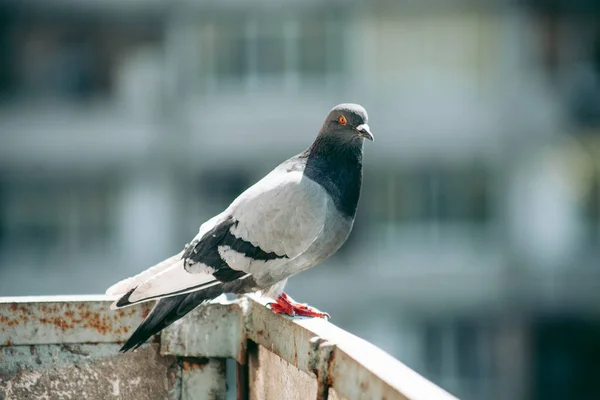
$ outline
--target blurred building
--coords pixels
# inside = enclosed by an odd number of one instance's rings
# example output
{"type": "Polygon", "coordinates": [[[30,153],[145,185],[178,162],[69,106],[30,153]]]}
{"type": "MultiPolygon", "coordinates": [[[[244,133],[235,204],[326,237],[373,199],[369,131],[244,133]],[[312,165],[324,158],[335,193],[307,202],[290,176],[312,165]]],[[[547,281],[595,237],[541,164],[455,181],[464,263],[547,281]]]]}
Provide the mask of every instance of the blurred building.
{"type": "Polygon", "coordinates": [[[309,145],[329,108],[340,102],[358,102],[366,106],[377,142],[366,144],[365,186],[354,233],[346,245],[325,265],[297,276],[288,286],[293,296],[332,313],[333,322],[374,342],[462,399],[598,398],[599,321],[600,165],[600,52],[599,7],[594,1],[448,1],[302,1],[156,1],[0,1],[0,295],[95,293],[176,251],[197,232],[199,223],[223,209],[237,195],[280,162],[309,145]]]}

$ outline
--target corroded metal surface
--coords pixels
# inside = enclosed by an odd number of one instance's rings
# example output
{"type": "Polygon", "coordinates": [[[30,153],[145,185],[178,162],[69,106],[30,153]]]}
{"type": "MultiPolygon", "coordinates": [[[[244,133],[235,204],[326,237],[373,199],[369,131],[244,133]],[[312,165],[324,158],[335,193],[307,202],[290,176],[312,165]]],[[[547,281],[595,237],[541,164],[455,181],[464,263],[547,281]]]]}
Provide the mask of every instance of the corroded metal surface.
{"type": "Polygon", "coordinates": [[[243,363],[245,356],[245,335],[243,311],[240,302],[230,302],[222,304],[216,303],[198,308],[182,319],[165,329],[161,335],[161,353],[166,355],[185,356],[219,357],[224,358],[229,357],[234,358],[243,363]]]}
{"type": "Polygon", "coordinates": [[[104,296],[71,296],[67,297],[0,298],[0,400],[33,399],[59,400],[68,399],[78,400],[125,399],[129,400],[180,399],[224,399],[226,390],[224,359],[179,358],[159,354],[160,344],[152,341],[136,351],[123,354],[118,352],[121,345],[150,311],[152,302],[116,311],[110,310],[111,299],[104,296]]]}
{"type": "MultiPolygon", "coordinates": [[[[292,365],[314,377],[314,373],[317,354],[313,353],[313,347],[311,341],[317,335],[308,329],[304,329],[297,323],[304,318],[291,319],[275,314],[259,303],[252,299],[248,299],[246,325],[246,337],[256,343],[264,347],[288,362],[292,365]]],[[[323,319],[322,323],[327,323],[323,319]]]]}
{"type": "Polygon", "coordinates": [[[225,359],[213,359],[193,360],[189,359],[182,361],[182,375],[181,400],[214,399],[226,399],[226,394],[225,359]]]}
{"type": "Polygon", "coordinates": [[[104,296],[72,296],[68,297],[36,297],[0,298],[0,345],[16,345],[70,343],[107,343],[125,341],[137,325],[141,323],[152,307],[152,303],[146,303],[121,310],[113,311],[109,310],[110,301],[104,296]]]}
{"type": "Polygon", "coordinates": [[[254,299],[244,298],[233,303],[209,304],[196,310],[164,331],[160,343],[147,344],[137,351],[123,355],[118,353],[119,343],[124,341],[150,310],[151,303],[114,312],[109,309],[110,299],[103,297],[74,298],[38,298],[0,299],[0,399],[42,398],[49,399],[104,399],[116,398],[139,399],[225,399],[225,357],[235,358],[242,364],[248,362],[248,368],[237,368],[248,373],[250,398],[380,399],[425,400],[456,400],[452,396],[373,345],[321,319],[292,319],[276,315],[254,299]],[[246,348],[251,352],[246,361],[246,348]]]}
{"type": "Polygon", "coordinates": [[[6,346],[0,348],[0,398],[8,400],[25,399],[96,399],[180,399],[180,386],[178,382],[181,369],[174,357],[162,357],[158,355],[158,343],[146,347],[137,352],[123,355],[118,354],[118,344],[97,344],[69,345],[6,346]]]}
{"type": "Polygon", "coordinates": [[[282,399],[293,400],[315,399],[317,395],[317,382],[313,377],[295,367],[278,356],[261,346],[257,346],[256,350],[249,354],[248,361],[249,364],[250,400],[278,400],[282,399]]]}
{"type": "Polygon", "coordinates": [[[318,388],[322,399],[332,389],[339,398],[353,399],[446,400],[456,400],[456,398],[412,370],[377,347],[347,332],[324,320],[316,318],[310,319],[300,318],[290,319],[276,315],[253,299],[248,299],[246,327],[246,334],[248,338],[263,346],[297,368],[318,378],[324,385],[318,388]]]}

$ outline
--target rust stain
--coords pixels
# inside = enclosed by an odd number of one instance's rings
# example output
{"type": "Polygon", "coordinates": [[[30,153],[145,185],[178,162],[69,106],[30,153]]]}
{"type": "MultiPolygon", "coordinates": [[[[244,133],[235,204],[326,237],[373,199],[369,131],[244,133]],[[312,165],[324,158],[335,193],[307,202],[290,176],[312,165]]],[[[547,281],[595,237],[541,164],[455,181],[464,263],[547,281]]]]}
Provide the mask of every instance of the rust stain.
{"type": "Polygon", "coordinates": [[[335,360],[335,350],[332,350],[330,354],[327,365],[327,376],[326,383],[328,387],[332,387],[333,385],[333,367],[335,360]]]}
{"type": "Polygon", "coordinates": [[[104,312],[90,311],[89,307],[84,303],[38,304],[34,312],[25,305],[21,306],[17,303],[13,303],[7,306],[11,314],[7,316],[0,316],[1,331],[5,331],[7,327],[9,328],[24,323],[35,322],[36,324],[49,325],[64,331],[74,329],[78,327],[93,329],[103,335],[110,333],[122,334],[127,334],[131,328],[121,325],[120,320],[127,317],[135,317],[141,314],[144,318],[149,314],[150,310],[148,307],[119,310],[115,313],[104,314],[104,312]]]}
{"type": "Polygon", "coordinates": [[[12,342],[9,338],[5,343],[5,346],[9,347],[12,346],[12,342]]]}
{"type": "Polygon", "coordinates": [[[177,363],[173,363],[169,366],[168,373],[168,379],[169,387],[174,387],[178,381],[178,378],[180,374],[180,371],[177,363]]]}
{"type": "Polygon", "coordinates": [[[183,371],[188,371],[201,370],[205,368],[207,364],[205,363],[198,362],[194,361],[183,360],[182,363],[182,367],[183,371]]]}
{"type": "Polygon", "coordinates": [[[94,329],[103,335],[113,331],[113,327],[110,318],[106,316],[101,316],[96,313],[87,313],[91,315],[89,315],[85,318],[83,326],[85,328],[90,328],[94,329]]]}
{"type": "Polygon", "coordinates": [[[43,317],[38,320],[42,324],[53,325],[58,328],[63,330],[72,329],[76,326],[72,323],[69,323],[63,318],[55,316],[56,317],[47,317],[49,318],[43,317]]]}
{"type": "Polygon", "coordinates": [[[295,367],[296,366],[298,366],[298,352],[297,347],[296,338],[294,335],[293,339],[294,355],[294,359],[293,359],[295,367]]]}
{"type": "Polygon", "coordinates": [[[145,319],[149,314],[151,310],[149,309],[151,308],[144,308],[142,311],[142,318],[144,318],[145,319]]]}
{"type": "Polygon", "coordinates": [[[367,382],[363,381],[361,381],[360,386],[362,391],[365,392],[368,390],[368,386],[369,387],[367,382]]]}
{"type": "Polygon", "coordinates": [[[0,323],[4,324],[9,327],[16,326],[14,325],[19,325],[20,323],[19,319],[11,319],[8,317],[4,316],[0,316],[0,323]]]}

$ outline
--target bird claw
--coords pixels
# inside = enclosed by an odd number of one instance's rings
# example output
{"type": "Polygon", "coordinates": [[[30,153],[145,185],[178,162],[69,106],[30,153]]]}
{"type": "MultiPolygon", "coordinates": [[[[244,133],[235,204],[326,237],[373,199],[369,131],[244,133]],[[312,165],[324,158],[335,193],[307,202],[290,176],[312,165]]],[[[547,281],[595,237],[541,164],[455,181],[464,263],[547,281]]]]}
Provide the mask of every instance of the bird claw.
{"type": "Polygon", "coordinates": [[[267,305],[275,314],[284,314],[292,317],[297,316],[313,317],[330,319],[331,318],[329,314],[318,310],[305,304],[298,303],[294,301],[286,294],[282,293],[274,303],[268,303],[267,305]]]}
{"type": "Polygon", "coordinates": [[[284,314],[292,317],[296,315],[293,309],[284,307],[279,304],[275,302],[273,303],[268,303],[267,306],[276,314],[284,314]]]}

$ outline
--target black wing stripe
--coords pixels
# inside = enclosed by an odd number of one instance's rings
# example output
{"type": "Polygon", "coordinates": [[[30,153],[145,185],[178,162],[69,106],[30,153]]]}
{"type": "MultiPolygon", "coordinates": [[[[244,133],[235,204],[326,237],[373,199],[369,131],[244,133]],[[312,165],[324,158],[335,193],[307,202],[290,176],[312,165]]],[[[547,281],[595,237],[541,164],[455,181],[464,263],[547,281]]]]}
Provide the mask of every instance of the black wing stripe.
{"type": "Polygon", "coordinates": [[[231,233],[231,228],[239,223],[231,217],[217,225],[203,236],[202,239],[189,245],[185,250],[182,258],[186,260],[185,266],[187,271],[192,264],[199,263],[209,266],[215,270],[213,276],[222,282],[228,282],[239,278],[245,275],[245,272],[230,268],[229,266],[219,253],[218,246],[228,246],[233,250],[247,257],[257,260],[267,261],[271,260],[288,258],[287,255],[279,255],[273,252],[267,252],[249,242],[237,237],[231,233]]]}

